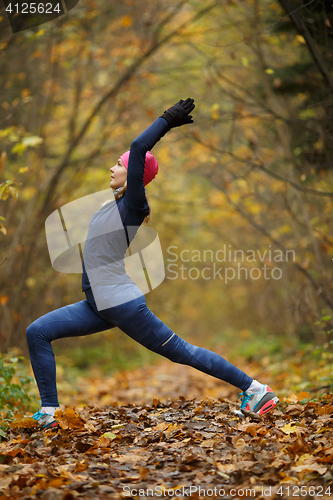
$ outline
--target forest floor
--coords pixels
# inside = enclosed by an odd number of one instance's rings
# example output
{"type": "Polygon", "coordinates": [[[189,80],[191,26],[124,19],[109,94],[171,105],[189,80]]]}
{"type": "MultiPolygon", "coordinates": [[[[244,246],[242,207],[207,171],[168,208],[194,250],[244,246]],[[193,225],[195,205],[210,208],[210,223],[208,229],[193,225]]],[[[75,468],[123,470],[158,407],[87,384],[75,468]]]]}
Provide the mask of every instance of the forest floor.
{"type": "MultiPolygon", "coordinates": [[[[331,498],[333,493],[333,397],[329,394],[314,398],[307,392],[293,392],[287,387],[293,375],[283,367],[271,367],[269,360],[260,363],[252,363],[242,368],[256,378],[271,385],[281,400],[279,406],[261,418],[254,416],[240,418],[232,413],[233,409],[239,408],[238,391],[232,387],[190,368],[167,362],[148,367],[120,373],[108,378],[101,377],[97,371],[88,378],[78,378],[71,387],[68,382],[59,382],[60,392],[66,393],[65,406],[56,414],[61,428],[42,432],[37,429],[35,421],[23,414],[8,429],[7,437],[0,445],[0,500],[37,498],[45,500],[152,498],[254,498],[258,499],[303,498],[331,498]]],[[[302,368],[294,364],[293,373],[302,368]]]]}

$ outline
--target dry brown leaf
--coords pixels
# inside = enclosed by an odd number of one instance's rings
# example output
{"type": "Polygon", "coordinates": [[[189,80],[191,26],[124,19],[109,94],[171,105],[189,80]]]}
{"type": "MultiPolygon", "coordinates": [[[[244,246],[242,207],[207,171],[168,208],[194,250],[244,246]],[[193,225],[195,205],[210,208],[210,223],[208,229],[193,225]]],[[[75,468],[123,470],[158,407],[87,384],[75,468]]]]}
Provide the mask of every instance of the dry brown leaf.
{"type": "Polygon", "coordinates": [[[12,477],[10,476],[6,477],[5,477],[1,479],[0,480],[0,492],[7,495],[9,494],[9,485],[10,485],[12,481],[12,477]]]}
{"type": "Polygon", "coordinates": [[[149,475],[150,471],[150,470],[141,466],[139,468],[139,475],[140,479],[144,480],[145,478],[146,480],[149,475]]]}
{"type": "Polygon", "coordinates": [[[201,444],[201,446],[206,447],[213,447],[220,442],[219,441],[218,439],[206,439],[208,440],[203,440],[201,444]]]}
{"type": "Polygon", "coordinates": [[[10,428],[13,429],[29,429],[36,428],[37,426],[37,422],[32,418],[28,417],[26,418],[21,418],[23,419],[17,418],[15,421],[11,422],[10,428]]]}
{"type": "Polygon", "coordinates": [[[249,470],[257,463],[249,460],[239,460],[241,461],[233,462],[232,466],[233,464],[237,470],[245,470],[245,471],[249,470]]]}
{"type": "Polygon", "coordinates": [[[217,469],[221,472],[226,473],[230,473],[235,471],[236,469],[236,468],[235,464],[222,464],[218,462],[216,464],[217,469]]]}
{"type": "Polygon", "coordinates": [[[291,404],[293,405],[288,405],[288,406],[285,411],[288,415],[296,416],[300,414],[303,410],[304,412],[304,406],[303,406],[299,404],[291,404]]]}
{"type": "Polygon", "coordinates": [[[292,452],[292,453],[296,453],[300,451],[306,446],[306,442],[303,436],[302,435],[298,435],[296,439],[296,441],[295,439],[289,447],[288,445],[288,450],[292,452]]]}
{"type": "Polygon", "coordinates": [[[309,392],[302,391],[297,394],[298,401],[300,401],[300,402],[305,399],[311,399],[311,396],[309,392]]]}
{"type": "Polygon", "coordinates": [[[327,405],[326,405],[322,407],[320,406],[318,407],[317,412],[321,415],[325,415],[332,414],[333,412],[333,406],[327,405]]]}
{"type": "MultiPolygon", "coordinates": [[[[317,463],[305,463],[307,464],[297,466],[293,466],[290,470],[297,472],[303,473],[306,472],[316,472],[321,475],[325,474],[327,470],[327,467],[319,464],[317,463]]],[[[302,477],[305,475],[303,474],[300,476],[302,477]]]]}
{"type": "Polygon", "coordinates": [[[170,424],[166,422],[160,422],[159,424],[153,427],[153,430],[156,431],[163,431],[168,428],[170,424]]]}
{"type": "Polygon", "coordinates": [[[281,398],[281,400],[282,402],[297,403],[299,400],[297,395],[293,393],[289,393],[291,394],[287,397],[281,398]]]}
{"type": "Polygon", "coordinates": [[[55,417],[59,424],[62,429],[69,429],[84,428],[86,423],[82,416],[77,413],[74,408],[65,408],[65,411],[60,410],[56,410],[55,417]]]}
{"type": "Polygon", "coordinates": [[[268,432],[266,428],[263,425],[255,423],[239,423],[237,426],[237,430],[243,431],[250,434],[251,436],[255,437],[259,434],[258,433],[262,434],[266,434],[268,432]]]}
{"type": "Polygon", "coordinates": [[[134,463],[138,463],[142,462],[143,457],[144,456],[135,454],[127,453],[129,454],[122,455],[114,458],[115,461],[122,463],[128,463],[126,462],[134,463]]]}
{"type": "Polygon", "coordinates": [[[25,450],[20,447],[14,447],[9,443],[10,444],[5,443],[1,443],[0,446],[0,455],[7,456],[15,457],[18,455],[19,455],[23,456],[26,452],[25,450]]]}

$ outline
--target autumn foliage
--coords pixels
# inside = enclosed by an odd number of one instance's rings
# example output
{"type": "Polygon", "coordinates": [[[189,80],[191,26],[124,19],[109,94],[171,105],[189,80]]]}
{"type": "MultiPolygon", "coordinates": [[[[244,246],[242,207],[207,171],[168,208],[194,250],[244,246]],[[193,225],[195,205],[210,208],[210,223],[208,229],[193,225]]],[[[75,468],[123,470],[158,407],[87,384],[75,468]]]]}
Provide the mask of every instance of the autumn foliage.
{"type": "Polygon", "coordinates": [[[168,267],[168,248],[217,251],[225,245],[235,250],[267,252],[264,260],[223,262],[222,267],[242,266],[254,273],[250,279],[243,273],[227,284],[224,279],[190,279],[187,274],[193,266],[200,271],[206,263],[186,262],[187,279],[171,280],[175,275],[167,271],[165,283],[149,297],[149,305],[163,320],[186,335],[204,330],[221,336],[221,317],[228,329],[260,329],[304,341],[321,341],[314,322],[332,307],[331,257],[333,246],[330,228],[332,208],[331,128],[331,79],[330,75],[331,11],[312,4],[298,11],[298,21],[288,15],[286,2],[269,0],[216,2],[158,1],[135,2],[127,1],[99,2],[88,0],[57,20],[13,36],[4,15],[0,21],[1,79],[0,126],[0,224],[1,304],[0,343],[3,351],[13,344],[26,349],[24,330],[33,320],[52,309],[80,300],[80,276],[55,273],[50,264],[43,225],[49,213],[74,199],[108,187],[110,166],[129,146],[133,138],[181,96],[191,95],[196,101],[194,126],[168,134],[155,148],[161,169],[149,193],[153,210],[152,224],[159,233],[168,267]],[[293,251],[296,258],[277,262],[267,257],[269,250],[293,251]],[[256,271],[266,266],[269,275],[276,266],[276,278],[256,278],[256,271]]]}
{"type": "MultiPolygon", "coordinates": [[[[68,406],[55,414],[61,428],[43,432],[37,429],[35,420],[22,416],[9,428],[7,439],[0,444],[0,451],[4,464],[0,466],[2,499],[35,497],[51,499],[89,498],[123,498],[134,490],[175,491],[191,491],[191,498],[198,498],[198,489],[218,492],[200,496],[221,498],[222,494],[240,498],[246,495],[241,492],[247,490],[247,497],[280,499],[290,496],[301,497],[305,492],[312,496],[331,498],[333,485],[332,469],[333,451],[332,423],[333,397],[328,395],[314,402],[308,392],[290,393],[278,407],[261,418],[253,414],[242,419],[231,412],[239,406],[233,399],[205,396],[191,399],[175,394],[181,384],[199,394],[209,393],[209,377],[185,368],[175,373],[170,363],[152,370],[128,374],[131,379],[136,375],[134,384],[121,387],[121,376],[115,396],[122,402],[99,406],[87,406],[79,410],[68,406]],[[144,386],[147,396],[141,403],[130,403],[134,387],[144,386]],[[165,380],[168,384],[170,397],[148,399],[150,394],[166,394],[165,380]]],[[[215,384],[215,394],[224,393],[228,387],[215,384]]]]}
{"type": "Polygon", "coordinates": [[[92,375],[92,359],[111,370],[138,361],[141,351],[126,343],[118,330],[88,339],[63,340],[55,347],[56,355],[69,367],[91,372],[87,377],[61,379],[65,409],[59,416],[60,430],[40,433],[31,417],[17,416],[0,445],[0,499],[31,498],[71,500],[75,498],[124,498],[127,491],[158,487],[168,495],[191,486],[212,489],[221,486],[227,499],[236,496],[330,498],[333,493],[332,395],[322,393],[332,388],[333,298],[332,261],[333,250],[332,99],[333,8],[330,2],[295,0],[181,0],[111,1],[83,0],[70,14],[33,29],[13,35],[4,13],[0,10],[0,351],[16,346],[26,352],[25,330],[32,321],[51,310],[83,299],[80,290],[80,274],[57,273],[50,265],[44,227],[47,216],[70,201],[109,187],[109,169],[143,129],[180,98],[191,96],[196,102],[193,126],[167,134],[154,148],[161,170],[147,190],[153,210],[152,225],[159,233],[165,260],[166,280],[146,298],[149,306],[172,330],[194,343],[228,350],[245,345],[241,367],[254,360],[281,392],[282,405],[259,421],[251,415],[242,420],[231,414],[237,394],[212,386],[209,382],[160,372],[152,391],[146,388],[151,372],[143,371],[142,378],[128,371],[109,378],[92,375]],[[240,252],[236,259],[217,260],[224,248],[240,252]],[[226,267],[237,274],[228,283],[225,278],[226,267]],[[212,260],[201,258],[207,251],[214,256],[212,260]],[[279,361],[269,356],[279,351],[279,361]]]}

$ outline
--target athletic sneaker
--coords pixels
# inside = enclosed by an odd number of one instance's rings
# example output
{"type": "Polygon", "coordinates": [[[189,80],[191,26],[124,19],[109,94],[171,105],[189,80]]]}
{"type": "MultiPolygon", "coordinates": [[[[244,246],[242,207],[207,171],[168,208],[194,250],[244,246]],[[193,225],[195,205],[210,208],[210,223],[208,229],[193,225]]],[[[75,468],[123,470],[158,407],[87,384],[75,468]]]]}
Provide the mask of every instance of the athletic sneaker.
{"type": "Polygon", "coordinates": [[[53,416],[45,412],[45,410],[40,410],[33,415],[33,419],[38,421],[38,423],[42,426],[42,430],[53,429],[55,429],[59,427],[59,423],[55,420],[53,416]]]}
{"type": "Polygon", "coordinates": [[[241,404],[241,409],[242,413],[246,415],[247,412],[255,413],[261,416],[269,411],[275,407],[278,403],[279,399],[268,385],[264,385],[264,390],[260,393],[255,393],[246,391],[241,393],[239,393],[239,397],[237,399],[242,395],[241,404]]]}

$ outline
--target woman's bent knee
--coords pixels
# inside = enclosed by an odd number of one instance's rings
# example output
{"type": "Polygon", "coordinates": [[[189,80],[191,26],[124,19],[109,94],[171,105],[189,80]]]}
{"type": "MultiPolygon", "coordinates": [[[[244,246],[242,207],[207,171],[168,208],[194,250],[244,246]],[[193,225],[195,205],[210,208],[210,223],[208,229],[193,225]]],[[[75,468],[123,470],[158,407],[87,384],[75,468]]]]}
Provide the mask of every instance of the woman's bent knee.
{"type": "Polygon", "coordinates": [[[36,333],[37,329],[34,322],[27,327],[26,332],[26,336],[28,343],[34,340],[36,333]]]}
{"type": "Polygon", "coordinates": [[[28,345],[32,343],[36,343],[37,340],[46,340],[50,341],[51,339],[48,338],[47,331],[47,325],[41,325],[40,322],[40,318],[39,318],[27,327],[26,332],[26,336],[28,344],[28,345]],[[41,326],[45,326],[42,329],[41,326]]]}
{"type": "Polygon", "coordinates": [[[42,341],[45,337],[40,327],[40,325],[38,325],[38,320],[36,320],[36,321],[29,325],[26,330],[26,336],[29,349],[38,344],[41,339],[42,341]]]}

